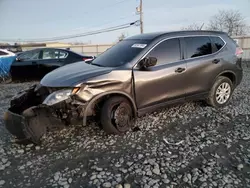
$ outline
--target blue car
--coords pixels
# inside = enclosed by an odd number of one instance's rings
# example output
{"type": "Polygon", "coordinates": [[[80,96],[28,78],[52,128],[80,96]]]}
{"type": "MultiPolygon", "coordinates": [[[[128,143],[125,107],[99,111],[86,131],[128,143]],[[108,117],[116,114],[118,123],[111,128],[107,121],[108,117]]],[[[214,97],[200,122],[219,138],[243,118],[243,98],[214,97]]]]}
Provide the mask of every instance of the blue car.
{"type": "Polygon", "coordinates": [[[10,68],[13,61],[15,60],[16,56],[13,52],[7,51],[9,50],[0,49],[0,79],[4,79],[8,77],[9,75],[10,68]]]}

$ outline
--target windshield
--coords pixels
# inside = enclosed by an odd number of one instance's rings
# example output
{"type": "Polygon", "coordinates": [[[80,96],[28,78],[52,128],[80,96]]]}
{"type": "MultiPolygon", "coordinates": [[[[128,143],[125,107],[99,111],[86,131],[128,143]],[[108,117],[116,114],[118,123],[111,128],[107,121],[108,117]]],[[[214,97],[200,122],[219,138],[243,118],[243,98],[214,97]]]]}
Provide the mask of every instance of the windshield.
{"type": "Polygon", "coordinates": [[[114,46],[109,49],[94,60],[93,59],[92,64],[99,66],[108,67],[116,67],[121,66],[129,62],[144,49],[147,45],[149,41],[145,40],[123,40],[114,46]]]}

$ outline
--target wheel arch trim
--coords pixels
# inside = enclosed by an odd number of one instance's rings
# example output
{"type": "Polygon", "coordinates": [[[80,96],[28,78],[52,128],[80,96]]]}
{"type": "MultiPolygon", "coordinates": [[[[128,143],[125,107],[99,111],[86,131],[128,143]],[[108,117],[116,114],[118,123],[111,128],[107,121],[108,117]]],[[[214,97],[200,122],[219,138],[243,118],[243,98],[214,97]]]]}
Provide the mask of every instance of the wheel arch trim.
{"type": "Polygon", "coordinates": [[[108,95],[118,95],[123,96],[129,100],[129,101],[132,105],[133,110],[135,119],[136,117],[137,112],[137,108],[136,104],[133,99],[130,95],[124,92],[120,91],[107,91],[109,92],[105,92],[98,95],[92,98],[87,104],[84,110],[83,119],[83,123],[84,127],[86,125],[87,117],[87,113],[88,111],[97,100],[108,95]]]}
{"type": "Polygon", "coordinates": [[[233,75],[235,79],[235,83],[233,83],[233,81],[229,78],[232,82],[232,83],[234,86],[236,82],[237,84],[237,77],[235,73],[233,71],[229,70],[225,70],[221,72],[215,77],[215,79],[213,81],[212,86],[209,88],[211,88],[218,78],[219,77],[223,75],[224,74],[229,73],[233,75]]]}

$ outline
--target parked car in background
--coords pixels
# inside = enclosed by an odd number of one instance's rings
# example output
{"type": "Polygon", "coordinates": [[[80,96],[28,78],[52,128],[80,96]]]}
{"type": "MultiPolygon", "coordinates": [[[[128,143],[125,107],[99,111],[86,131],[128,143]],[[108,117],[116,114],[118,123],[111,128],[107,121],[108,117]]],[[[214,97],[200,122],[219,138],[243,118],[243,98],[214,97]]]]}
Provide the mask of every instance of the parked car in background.
{"type": "Polygon", "coordinates": [[[4,49],[0,49],[0,58],[6,57],[15,56],[15,53],[12,52],[8,50],[4,49]]]}
{"type": "Polygon", "coordinates": [[[0,49],[0,81],[5,81],[9,76],[9,72],[11,65],[14,60],[16,56],[14,53],[4,49],[0,49]]]}
{"type": "Polygon", "coordinates": [[[93,59],[95,57],[91,56],[87,56],[79,54],[69,50],[53,48],[43,48],[41,49],[36,49],[24,52],[18,54],[15,60],[12,64],[11,67],[10,72],[12,79],[12,80],[35,79],[40,79],[48,73],[53,70],[59,67],[69,64],[81,61],[88,61],[93,59]]]}
{"type": "Polygon", "coordinates": [[[20,52],[22,52],[22,47],[20,45],[16,44],[12,45],[0,45],[0,49],[4,49],[14,53],[16,54],[20,52]]]}
{"type": "Polygon", "coordinates": [[[47,130],[55,125],[54,121],[59,122],[63,125],[71,124],[76,119],[80,119],[85,125],[87,116],[96,116],[105,131],[112,134],[121,134],[132,128],[133,118],[140,116],[171,104],[183,102],[190,100],[204,100],[210,105],[216,108],[222,107],[228,104],[235,89],[241,82],[243,74],[241,63],[242,50],[225,32],[203,31],[182,31],[178,32],[142,34],[128,38],[120,42],[89,63],[77,63],[65,66],[55,70],[46,75],[39,84],[21,92],[11,102],[11,106],[5,116],[6,128],[14,135],[20,138],[29,138],[36,143],[47,130]]]}

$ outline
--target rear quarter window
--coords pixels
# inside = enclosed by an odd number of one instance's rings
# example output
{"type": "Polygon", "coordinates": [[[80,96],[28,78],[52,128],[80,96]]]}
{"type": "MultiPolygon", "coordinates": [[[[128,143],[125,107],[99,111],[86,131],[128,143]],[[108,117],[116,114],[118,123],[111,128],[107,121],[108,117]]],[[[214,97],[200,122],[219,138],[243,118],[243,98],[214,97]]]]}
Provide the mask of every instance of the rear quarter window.
{"type": "Polygon", "coordinates": [[[60,51],[59,54],[59,59],[63,59],[67,58],[68,54],[66,51],[60,51]]]}
{"type": "Polygon", "coordinates": [[[210,37],[212,41],[214,44],[216,51],[215,52],[219,51],[225,44],[225,42],[219,37],[210,37]]]}

